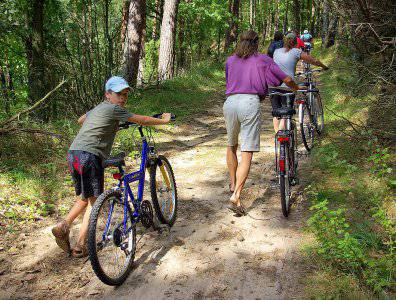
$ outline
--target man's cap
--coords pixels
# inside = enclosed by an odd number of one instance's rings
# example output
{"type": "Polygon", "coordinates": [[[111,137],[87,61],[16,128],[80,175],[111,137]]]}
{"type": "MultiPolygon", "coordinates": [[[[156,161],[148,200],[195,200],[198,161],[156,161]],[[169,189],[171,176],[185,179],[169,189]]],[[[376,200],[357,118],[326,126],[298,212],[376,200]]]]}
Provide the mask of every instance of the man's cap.
{"type": "Polygon", "coordinates": [[[304,30],[304,34],[308,34],[310,32],[308,30],[304,30]]]}
{"type": "Polygon", "coordinates": [[[291,32],[287,34],[286,37],[286,38],[291,39],[296,39],[296,35],[292,32],[291,32]]]}
{"type": "Polygon", "coordinates": [[[105,85],[105,90],[106,92],[110,90],[114,92],[119,92],[127,88],[131,88],[130,87],[125,79],[119,76],[111,76],[113,77],[109,78],[105,85]]]}

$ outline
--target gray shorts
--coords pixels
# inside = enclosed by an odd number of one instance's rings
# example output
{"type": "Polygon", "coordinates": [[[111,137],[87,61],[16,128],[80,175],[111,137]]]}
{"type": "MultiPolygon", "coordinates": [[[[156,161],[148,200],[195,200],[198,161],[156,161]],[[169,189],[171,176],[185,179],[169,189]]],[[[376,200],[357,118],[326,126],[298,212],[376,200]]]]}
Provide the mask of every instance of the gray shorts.
{"type": "Polygon", "coordinates": [[[260,101],[258,95],[250,94],[235,94],[228,97],[223,106],[223,111],[225,119],[228,139],[228,146],[234,146],[238,144],[238,136],[241,132],[241,151],[251,151],[255,152],[260,151],[260,136],[261,120],[260,122],[261,108],[260,101]]]}

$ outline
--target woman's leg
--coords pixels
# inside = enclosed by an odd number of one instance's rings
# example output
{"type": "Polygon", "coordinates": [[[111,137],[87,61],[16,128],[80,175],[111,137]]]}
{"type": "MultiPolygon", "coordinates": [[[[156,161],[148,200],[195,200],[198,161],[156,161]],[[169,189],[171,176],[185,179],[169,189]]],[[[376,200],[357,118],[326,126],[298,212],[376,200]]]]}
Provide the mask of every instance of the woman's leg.
{"type": "Polygon", "coordinates": [[[241,162],[238,167],[236,173],[236,180],[235,189],[233,194],[229,200],[238,206],[240,206],[241,205],[240,200],[240,195],[247,178],[250,170],[251,162],[253,154],[253,152],[249,151],[243,151],[242,154],[242,158],[241,162]]]}
{"type": "Polygon", "coordinates": [[[230,190],[233,192],[235,189],[236,178],[237,166],[238,168],[237,151],[238,145],[233,145],[235,146],[227,146],[227,148],[226,159],[230,177],[230,190]]]}

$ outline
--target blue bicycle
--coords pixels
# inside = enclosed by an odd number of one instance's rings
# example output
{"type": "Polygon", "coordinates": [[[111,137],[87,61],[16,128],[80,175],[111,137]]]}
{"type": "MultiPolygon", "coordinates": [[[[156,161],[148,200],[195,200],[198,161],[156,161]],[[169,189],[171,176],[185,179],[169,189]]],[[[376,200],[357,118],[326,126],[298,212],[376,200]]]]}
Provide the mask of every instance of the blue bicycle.
{"type": "MultiPolygon", "coordinates": [[[[124,153],[108,159],[103,163],[103,167],[117,167],[119,172],[112,176],[118,180],[118,185],[100,195],[93,206],[89,223],[87,243],[89,256],[93,270],[101,281],[109,285],[121,285],[132,270],[136,247],[136,227],[139,222],[146,228],[154,226],[153,217],[153,209],[150,201],[143,198],[146,168],[150,175],[150,184],[151,198],[158,220],[162,223],[172,227],[176,219],[177,213],[177,192],[174,174],[171,166],[167,158],[157,154],[151,128],[132,123],[120,124],[120,129],[126,129],[133,125],[138,131],[142,142],[140,167],[138,171],[127,174],[124,173],[125,157],[124,153]],[[133,193],[129,184],[138,181],[137,198],[133,193]]],[[[159,118],[161,114],[153,116],[159,118]]],[[[172,115],[172,120],[176,119],[172,115]]]]}

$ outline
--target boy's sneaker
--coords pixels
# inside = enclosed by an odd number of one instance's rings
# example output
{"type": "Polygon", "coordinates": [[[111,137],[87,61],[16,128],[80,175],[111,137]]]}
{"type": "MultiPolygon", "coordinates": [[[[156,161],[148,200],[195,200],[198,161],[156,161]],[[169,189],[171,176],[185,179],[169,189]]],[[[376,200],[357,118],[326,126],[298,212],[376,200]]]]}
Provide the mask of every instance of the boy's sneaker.
{"type": "Polygon", "coordinates": [[[52,228],[52,232],[55,237],[55,240],[58,246],[67,253],[70,254],[71,248],[70,249],[69,235],[70,231],[69,226],[65,220],[56,225],[56,226],[52,228]]]}

